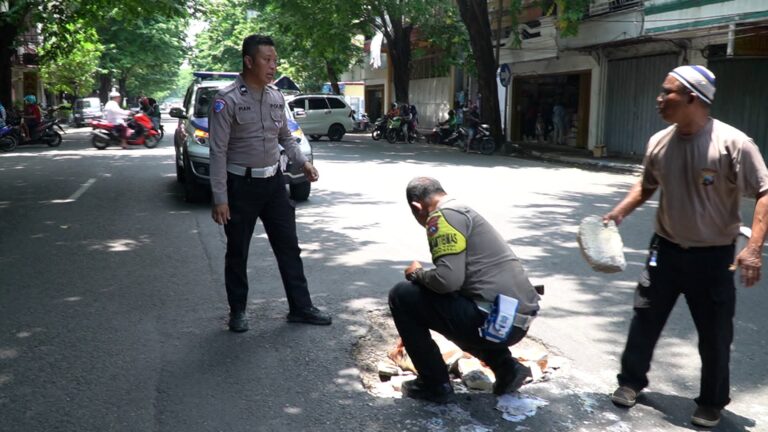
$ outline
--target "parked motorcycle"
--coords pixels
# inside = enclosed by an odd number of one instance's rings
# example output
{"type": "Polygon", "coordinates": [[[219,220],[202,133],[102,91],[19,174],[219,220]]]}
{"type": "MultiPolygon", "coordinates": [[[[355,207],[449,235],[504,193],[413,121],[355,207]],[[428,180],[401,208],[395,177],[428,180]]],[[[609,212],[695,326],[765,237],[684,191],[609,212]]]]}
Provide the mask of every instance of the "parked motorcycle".
{"type": "Polygon", "coordinates": [[[6,152],[12,151],[17,147],[18,143],[14,130],[15,126],[8,125],[0,128],[0,150],[6,152]]]}
{"type": "Polygon", "coordinates": [[[428,142],[435,144],[455,145],[459,141],[464,142],[467,137],[467,133],[465,129],[461,127],[452,128],[436,126],[428,137],[428,142]]]}
{"type": "Polygon", "coordinates": [[[387,126],[388,122],[386,117],[382,117],[377,119],[373,126],[373,131],[372,129],[371,135],[373,140],[378,140],[382,138],[387,130],[387,126]]]}
{"type": "Polygon", "coordinates": [[[496,144],[490,133],[490,126],[487,124],[481,124],[476,129],[475,135],[471,141],[467,142],[468,134],[463,139],[456,142],[455,145],[466,152],[474,152],[481,153],[485,155],[491,155],[495,150],[496,144]]]}
{"type": "Polygon", "coordinates": [[[30,130],[31,139],[25,140],[22,134],[20,124],[22,117],[16,119],[17,124],[14,124],[12,135],[14,136],[18,145],[45,144],[50,147],[58,147],[62,141],[62,137],[61,133],[66,133],[59,123],[58,119],[55,118],[54,113],[59,109],[49,108],[42,120],[35,130],[30,130]]]}
{"type": "MultiPolygon", "coordinates": [[[[150,118],[145,113],[136,113],[126,126],[128,129],[128,136],[126,140],[126,145],[142,145],[148,148],[153,148],[157,146],[161,138],[160,132],[154,129],[150,118]]],[[[101,120],[91,120],[92,133],[91,140],[93,147],[102,150],[110,146],[117,146],[121,145],[121,137],[114,124],[101,120]]]]}
{"type": "Polygon", "coordinates": [[[404,127],[403,122],[401,117],[395,117],[389,120],[385,136],[389,143],[396,143],[397,141],[401,141],[411,143],[417,139],[416,135],[408,130],[408,126],[404,127]]]}

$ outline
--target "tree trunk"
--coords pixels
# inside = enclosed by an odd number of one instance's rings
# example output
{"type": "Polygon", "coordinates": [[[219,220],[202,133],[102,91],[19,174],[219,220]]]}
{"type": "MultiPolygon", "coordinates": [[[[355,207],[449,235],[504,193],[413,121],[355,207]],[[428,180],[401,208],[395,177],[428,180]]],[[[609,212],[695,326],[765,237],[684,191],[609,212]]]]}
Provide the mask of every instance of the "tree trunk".
{"type": "Polygon", "coordinates": [[[411,34],[413,27],[409,25],[404,26],[402,20],[390,18],[392,25],[391,33],[385,30],[384,35],[387,41],[388,47],[388,51],[392,66],[396,101],[400,104],[409,104],[410,67],[411,55],[411,34]]]}
{"type": "Polygon", "coordinates": [[[494,56],[492,36],[486,1],[462,0],[457,0],[462,20],[467,28],[470,38],[470,44],[475,58],[478,75],[478,84],[482,100],[481,109],[481,115],[482,121],[490,125],[492,135],[497,143],[503,142],[504,138],[502,134],[496,77],[496,60],[494,56]]]}
{"type": "Polygon", "coordinates": [[[333,94],[340,95],[341,93],[340,87],[338,81],[338,76],[332,65],[326,59],[326,68],[328,76],[328,79],[331,84],[333,94]]]}
{"type": "Polygon", "coordinates": [[[127,76],[123,76],[118,79],[118,90],[122,96],[123,98],[123,104],[124,106],[127,102],[128,96],[126,93],[127,76]]]}
{"type": "Polygon", "coordinates": [[[112,79],[111,73],[103,73],[99,75],[99,97],[102,104],[106,104],[109,100],[109,94],[111,89],[112,79]]]}
{"type": "Polygon", "coordinates": [[[0,27],[0,101],[4,106],[8,108],[13,106],[12,93],[12,59],[14,52],[13,48],[14,42],[18,34],[18,28],[13,25],[7,24],[0,27]]]}

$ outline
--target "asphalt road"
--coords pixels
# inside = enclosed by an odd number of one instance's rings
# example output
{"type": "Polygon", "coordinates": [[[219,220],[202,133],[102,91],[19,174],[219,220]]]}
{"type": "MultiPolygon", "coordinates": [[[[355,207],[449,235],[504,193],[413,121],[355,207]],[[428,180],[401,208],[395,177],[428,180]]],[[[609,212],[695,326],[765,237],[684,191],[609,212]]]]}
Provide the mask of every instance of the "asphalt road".
{"type": "MultiPolygon", "coordinates": [[[[262,228],[257,226],[249,263],[251,331],[237,335],[226,331],[227,306],[223,285],[224,233],[210,218],[209,206],[186,204],[175,176],[170,132],[158,149],[98,150],[89,147],[84,129],[67,134],[61,148],[22,147],[0,158],[0,431],[467,431],[516,430],[577,431],[650,431],[687,430],[699,384],[696,335],[683,300],[678,305],[657,348],[649,391],[638,406],[629,412],[613,407],[605,396],[612,391],[631,312],[632,296],[652,227],[654,203],[649,203],[621,224],[629,265],[624,273],[608,275],[591,272],[579,254],[574,234],[582,217],[605,212],[622,197],[635,178],[500,156],[467,155],[442,146],[377,143],[362,135],[348,135],[342,143],[314,142],[319,177],[309,201],[296,207],[306,273],[316,305],[334,314],[333,327],[317,327],[285,323],[287,308],[277,269],[262,228]],[[419,174],[438,177],[449,193],[471,204],[497,227],[525,263],[534,281],[546,284],[542,313],[529,333],[571,361],[555,380],[524,389],[548,400],[549,405],[521,424],[502,420],[490,395],[465,396],[458,404],[440,408],[414,401],[374,398],[362,388],[352,353],[359,338],[369,329],[365,311],[385,307],[388,289],[402,278],[402,269],[413,259],[430,262],[426,242],[404,201],[406,181],[419,174]]],[[[768,411],[765,282],[753,289],[740,288],[732,362],[732,401],[718,431],[768,430],[768,411]]],[[[753,202],[744,202],[745,216],[750,220],[753,202]]]]}

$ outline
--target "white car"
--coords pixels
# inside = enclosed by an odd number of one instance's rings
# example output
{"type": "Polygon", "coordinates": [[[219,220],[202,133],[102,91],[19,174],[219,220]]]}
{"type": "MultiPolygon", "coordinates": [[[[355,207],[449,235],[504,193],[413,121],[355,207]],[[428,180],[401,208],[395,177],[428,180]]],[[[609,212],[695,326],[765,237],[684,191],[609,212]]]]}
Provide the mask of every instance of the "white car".
{"type": "Polygon", "coordinates": [[[326,94],[301,94],[294,97],[285,96],[289,106],[296,120],[305,134],[309,136],[311,140],[318,140],[322,136],[327,136],[330,141],[340,141],[347,131],[353,130],[353,120],[351,116],[352,110],[342,96],[326,94]]]}

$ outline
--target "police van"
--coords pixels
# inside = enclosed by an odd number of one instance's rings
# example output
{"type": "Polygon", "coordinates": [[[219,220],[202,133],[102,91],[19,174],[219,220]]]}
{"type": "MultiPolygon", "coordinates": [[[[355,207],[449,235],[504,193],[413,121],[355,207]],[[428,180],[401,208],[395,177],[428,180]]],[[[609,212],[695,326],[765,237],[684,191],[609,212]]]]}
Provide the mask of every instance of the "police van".
{"type": "MultiPolygon", "coordinates": [[[[209,168],[208,119],[209,108],[219,89],[229,84],[237,77],[239,73],[221,72],[193,72],[194,79],[185,95],[182,107],[171,108],[169,115],[179,120],[174,137],[176,176],[178,181],[183,184],[186,200],[190,202],[200,202],[208,199],[210,192],[209,168]]],[[[284,175],[289,186],[291,200],[304,201],[308,199],[311,189],[311,184],[305,176],[301,167],[288,163],[284,175]]],[[[302,152],[313,163],[313,149],[286,104],[285,109],[288,125],[302,152]]]]}

